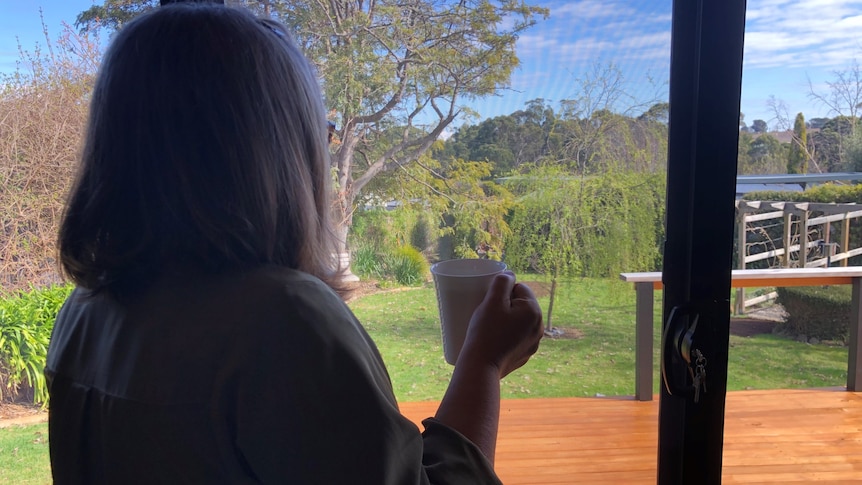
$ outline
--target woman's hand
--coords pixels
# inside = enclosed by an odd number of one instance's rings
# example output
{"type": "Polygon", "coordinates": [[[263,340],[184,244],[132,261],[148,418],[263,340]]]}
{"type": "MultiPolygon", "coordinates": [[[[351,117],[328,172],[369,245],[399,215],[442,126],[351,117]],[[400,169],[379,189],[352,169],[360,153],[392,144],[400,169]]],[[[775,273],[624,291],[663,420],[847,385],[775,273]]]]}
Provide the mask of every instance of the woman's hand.
{"type": "Polygon", "coordinates": [[[514,272],[506,271],[494,279],[483,301],[473,314],[467,333],[466,339],[456,366],[462,363],[466,365],[491,365],[497,369],[500,379],[524,365],[537,350],[543,334],[542,313],[535,296],[530,288],[523,284],[516,283],[514,272]]]}

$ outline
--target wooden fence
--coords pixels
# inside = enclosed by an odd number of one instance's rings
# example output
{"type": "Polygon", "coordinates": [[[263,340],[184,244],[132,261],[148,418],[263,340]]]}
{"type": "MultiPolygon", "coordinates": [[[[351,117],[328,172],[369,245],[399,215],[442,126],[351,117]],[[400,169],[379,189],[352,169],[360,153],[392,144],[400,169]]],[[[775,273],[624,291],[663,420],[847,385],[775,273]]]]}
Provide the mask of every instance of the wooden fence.
{"type": "MultiPolygon", "coordinates": [[[[849,259],[862,254],[862,241],[851,239],[851,221],[862,217],[862,206],[855,204],[839,204],[823,203],[737,200],[736,204],[737,216],[737,254],[736,269],[791,268],[805,268],[828,267],[837,264],[846,268],[849,259]]],[[[737,288],[734,311],[742,315],[748,307],[777,297],[775,291],[746,300],[744,288],[737,288]]]]}

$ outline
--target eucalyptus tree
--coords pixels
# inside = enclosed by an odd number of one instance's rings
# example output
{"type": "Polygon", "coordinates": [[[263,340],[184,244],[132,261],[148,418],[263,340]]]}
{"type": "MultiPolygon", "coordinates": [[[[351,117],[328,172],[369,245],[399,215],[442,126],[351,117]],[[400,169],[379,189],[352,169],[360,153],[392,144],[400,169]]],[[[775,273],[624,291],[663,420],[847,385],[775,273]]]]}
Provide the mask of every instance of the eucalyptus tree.
{"type": "Polygon", "coordinates": [[[470,0],[466,1],[404,0],[358,0],[323,2],[312,0],[297,0],[280,4],[281,19],[289,25],[306,54],[317,66],[323,81],[326,100],[337,123],[340,142],[333,154],[333,167],[337,183],[337,208],[342,218],[341,229],[346,233],[357,197],[376,176],[414,163],[426,154],[449,126],[465,111],[464,103],[473,99],[494,94],[507,86],[512,72],[518,65],[515,46],[518,35],[534,24],[536,16],[545,15],[546,10],[528,5],[521,0],[470,0]],[[398,130],[399,136],[383,144],[377,143],[382,132],[398,130]]]}

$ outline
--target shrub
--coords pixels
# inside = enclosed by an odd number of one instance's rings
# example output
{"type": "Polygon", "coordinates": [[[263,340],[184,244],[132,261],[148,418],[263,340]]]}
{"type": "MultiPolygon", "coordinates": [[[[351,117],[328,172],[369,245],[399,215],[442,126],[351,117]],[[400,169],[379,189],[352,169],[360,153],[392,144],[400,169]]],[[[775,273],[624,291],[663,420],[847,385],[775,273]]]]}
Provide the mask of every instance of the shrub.
{"type": "Polygon", "coordinates": [[[794,287],[778,288],[778,301],[785,309],[788,314],[787,321],[778,328],[792,335],[802,335],[828,340],[838,340],[847,341],[851,311],[851,298],[850,287],[846,285],[839,286],[815,287],[794,287]]]}
{"type": "Polygon", "coordinates": [[[596,277],[612,277],[623,271],[651,271],[661,267],[660,243],[663,239],[664,199],[665,183],[663,175],[615,172],[586,177],[573,177],[551,168],[542,167],[530,173],[529,177],[515,181],[515,190],[520,196],[510,218],[511,236],[505,241],[506,263],[516,270],[554,274],[596,277]]]}
{"type": "Polygon", "coordinates": [[[418,286],[422,284],[426,281],[429,269],[427,261],[421,253],[414,247],[408,245],[400,247],[386,257],[388,273],[392,275],[396,281],[400,284],[408,286],[418,286]]]}
{"type": "Polygon", "coordinates": [[[66,25],[57,40],[50,39],[45,29],[47,49],[30,52],[20,49],[19,69],[9,74],[0,73],[0,177],[4,181],[0,194],[0,269],[0,291],[25,291],[32,283],[39,286],[59,281],[55,268],[56,236],[66,194],[73,176],[85,124],[91,87],[101,54],[99,40],[86,34],[79,34],[66,25]]]}
{"type": "Polygon", "coordinates": [[[417,217],[410,234],[410,244],[415,248],[421,252],[431,251],[434,243],[433,230],[427,217],[420,213],[417,217]]]}
{"type": "Polygon", "coordinates": [[[47,349],[56,316],[72,289],[72,285],[56,286],[25,292],[0,300],[0,398],[7,401],[17,399],[21,396],[31,397],[34,403],[46,405],[48,397],[43,371],[46,364],[47,349]]]}
{"type": "Polygon", "coordinates": [[[776,201],[804,202],[827,203],[862,203],[862,185],[846,185],[827,183],[809,188],[801,192],[777,191],[759,191],[746,194],[743,198],[747,200],[776,201]]]}
{"type": "Polygon", "coordinates": [[[385,275],[385,268],[383,260],[373,246],[369,245],[363,245],[356,248],[352,251],[352,255],[353,259],[351,264],[351,268],[354,273],[363,278],[383,278],[385,275]]]}
{"type": "Polygon", "coordinates": [[[380,209],[373,209],[369,210],[359,210],[354,214],[349,236],[351,245],[359,250],[361,248],[368,248],[378,251],[388,246],[392,245],[393,236],[391,235],[389,219],[387,211],[380,209]]]}

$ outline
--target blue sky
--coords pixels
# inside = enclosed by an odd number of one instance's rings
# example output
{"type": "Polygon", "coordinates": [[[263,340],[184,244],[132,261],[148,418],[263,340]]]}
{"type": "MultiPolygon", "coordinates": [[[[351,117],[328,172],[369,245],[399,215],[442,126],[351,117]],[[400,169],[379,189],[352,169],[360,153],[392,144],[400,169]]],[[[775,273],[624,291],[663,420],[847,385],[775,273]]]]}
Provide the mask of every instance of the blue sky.
{"type": "MultiPolygon", "coordinates": [[[[520,36],[517,48],[522,64],[513,76],[510,89],[495,97],[473,103],[481,118],[507,114],[523,107],[525,102],[539,97],[549,100],[555,105],[560,100],[578,96],[578,83],[592,68],[614,62],[624,74],[624,88],[638,102],[667,97],[666,83],[670,49],[671,0],[555,0],[540,2],[531,1],[550,8],[551,16],[520,36]]],[[[847,69],[857,57],[862,61],[862,0],[748,0],[742,99],[742,110],[749,125],[755,119],[765,119],[774,127],[773,112],[766,104],[771,95],[783,101],[791,118],[800,110],[809,118],[830,115],[828,109],[807,98],[809,78],[817,90],[825,90],[825,82],[832,79],[834,71],[847,69]]],[[[28,51],[43,39],[39,13],[41,7],[50,35],[56,36],[63,21],[71,24],[78,13],[91,5],[94,0],[0,0],[0,73],[14,69],[18,42],[28,51]]]]}

